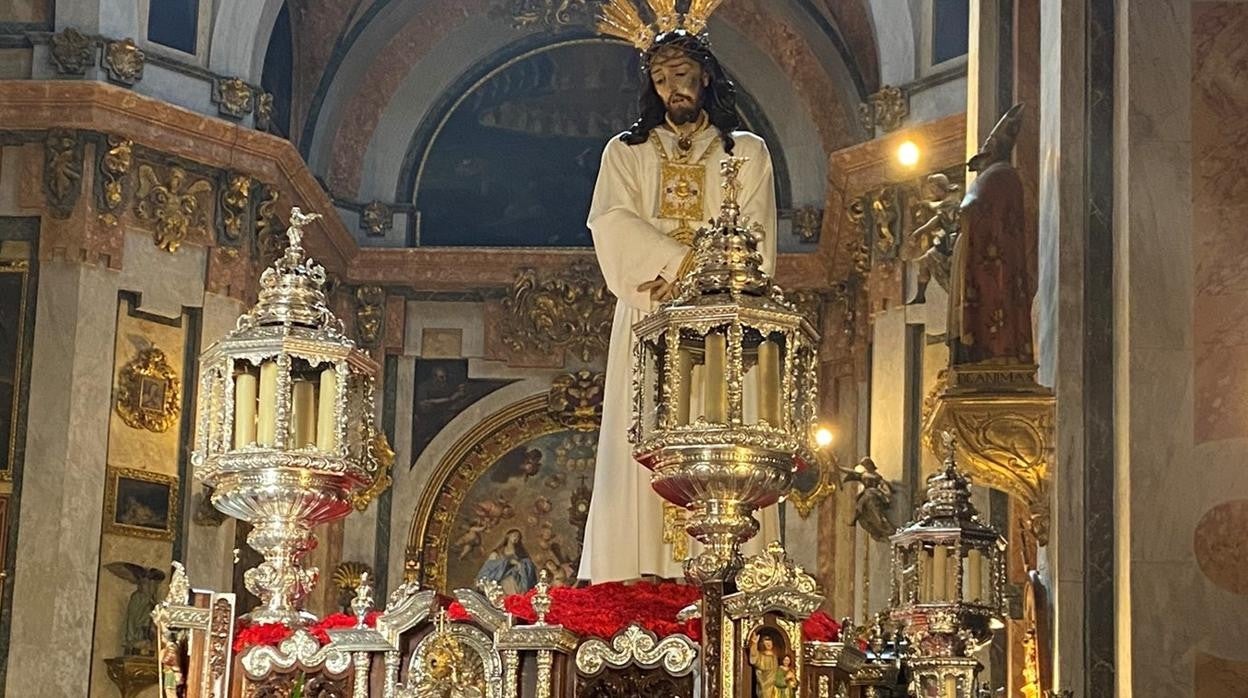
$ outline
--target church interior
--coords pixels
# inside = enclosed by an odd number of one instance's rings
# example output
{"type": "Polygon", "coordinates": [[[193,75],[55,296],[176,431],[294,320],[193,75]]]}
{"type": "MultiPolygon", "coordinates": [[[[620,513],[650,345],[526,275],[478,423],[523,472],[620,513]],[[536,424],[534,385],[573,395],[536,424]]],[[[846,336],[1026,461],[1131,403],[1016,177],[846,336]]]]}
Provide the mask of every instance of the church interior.
{"type": "Polygon", "coordinates": [[[1248,274],[1248,164],[1248,2],[1216,0],[9,0],[0,4],[0,695],[12,698],[780,698],[1248,696],[1248,274]]]}

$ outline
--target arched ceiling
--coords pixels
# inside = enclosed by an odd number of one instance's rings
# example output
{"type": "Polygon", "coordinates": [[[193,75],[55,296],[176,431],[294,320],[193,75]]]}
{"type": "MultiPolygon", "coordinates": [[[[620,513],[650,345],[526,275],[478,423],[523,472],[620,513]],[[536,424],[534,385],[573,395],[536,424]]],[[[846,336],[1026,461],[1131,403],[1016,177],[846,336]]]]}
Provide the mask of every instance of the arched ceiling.
{"type": "MultiPolygon", "coordinates": [[[[591,34],[583,17],[565,23],[553,15],[556,0],[359,0],[336,3],[289,0],[295,50],[291,138],[337,200],[364,202],[377,200],[404,205],[412,202],[395,201],[403,171],[403,156],[415,134],[430,117],[443,94],[487,58],[514,46],[530,45],[576,32],[591,34]],[[536,9],[536,20],[520,26],[517,8],[536,9]]],[[[864,138],[856,117],[856,105],[880,80],[867,0],[726,0],[711,22],[715,49],[727,69],[758,102],[775,130],[793,182],[793,205],[820,204],[825,193],[826,153],[864,138]]],[[[252,13],[267,20],[269,0],[252,13]]],[[[571,6],[592,5],[594,0],[572,1],[571,6]]]]}

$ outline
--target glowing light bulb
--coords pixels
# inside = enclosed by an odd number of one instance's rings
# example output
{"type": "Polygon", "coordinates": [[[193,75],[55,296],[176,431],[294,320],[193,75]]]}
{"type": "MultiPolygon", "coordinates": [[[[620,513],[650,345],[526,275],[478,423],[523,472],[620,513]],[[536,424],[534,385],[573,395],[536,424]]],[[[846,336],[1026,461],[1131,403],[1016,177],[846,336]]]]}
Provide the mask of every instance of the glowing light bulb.
{"type": "Polygon", "coordinates": [[[921,153],[917,144],[910,140],[906,140],[900,144],[897,150],[897,158],[900,164],[907,168],[911,168],[917,165],[919,161],[921,153]]]}
{"type": "Polygon", "coordinates": [[[816,445],[821,449],[830,446],[833,440],[833,434],[831,430],[826,427],[821,427],[816,431],[815,438],[816,445]]]}

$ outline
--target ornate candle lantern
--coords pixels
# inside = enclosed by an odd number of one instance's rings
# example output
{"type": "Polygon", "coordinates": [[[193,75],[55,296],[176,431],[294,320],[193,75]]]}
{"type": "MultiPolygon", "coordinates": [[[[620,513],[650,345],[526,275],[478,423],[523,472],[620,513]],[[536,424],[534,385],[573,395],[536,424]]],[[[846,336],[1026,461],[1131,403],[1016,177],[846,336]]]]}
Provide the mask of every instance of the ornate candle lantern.
{"type": "Polygon", "coordinates": [[[704,662],[705,695],[719,696],[719,628],[722,621],[722,595],[741,563],[739,544],[754,536],[759,527],[752,512],[778,501],[790,488],[794,471],[815,460],[810,448],[815,421],[817,335],[809,323],[762,270],[758,226],[742,219],[737,199],[743,158],[730,157],[722,162],[723,194],[720,214],[712,227],[697,231],[691,268],[679,281],[676,295],[636,325],[634,404],[632,434],[634,458],[653,471],[652,488],[666,500],[688,510],[687,531],[706,547],[702,553],[685,562],[686,576],[703,586],[704,662]]]}
{"type": "Polygon", "coordinates": [[[947,457],[942,471],[928,478],[927,501],[917,510],[918,519],[891,536],[893,605],[892,618],[902,624],[914,655],[907,661],[918,695],[938,695],[927,691],[937,690],[942,698],[972,698],[980,664],[971,656],[990,641],[994,630],[1001,627],[1004,615],[1005,541],[995,529],[981,522],[970,498],[970,481],[958,471],[954,458],[953,436],[943,434],[947,457]]]}
{"type": "Polygon", "coordinates": [[[329,309],[323,292],[324,268],[305,257],[301,245],[302,227],[320,215],[306,214],[292,208],[286,253],[263,273],[257,306],[239,318],[236,328],[201,355],[197,439],[193,460],[200,478],[213,489],[212,504],[222,512],[254,524],[247,542],[265,557],[263,563],[245,573],[245,584],[263,603],[247,615],[252,622],[299,625],[312,618],[300,606],[317,579],[317,569],[304,567],[304,556],[317,545],[311,527],[343,517],[352,509],[352,496],[366,489],[376,476],[374,404],[375,363],[343,334],[342,324],[329,309]]]}
{"type": "Polygon", "coordinates": [[[695,576],[736,563],[739,543],[751,538],[759,528],[751,512],[774,503],[791,487],[792,473],[814,459],[809,446],[815,421],[817,336],[811,325],[761,269],[762,255],[757,251],[759,228],[739,219],[737,176],[746,159],[730,157],[723,162],[724,202],[715,227],[700,230],[694,244],[692,268],[679,282],[678,294],[634,327],[638,341],[635,350],[634,457],[653,471],[652,486],[664,499],[690,510],[688,531],[708,548],[686,567],[695,576]]]}

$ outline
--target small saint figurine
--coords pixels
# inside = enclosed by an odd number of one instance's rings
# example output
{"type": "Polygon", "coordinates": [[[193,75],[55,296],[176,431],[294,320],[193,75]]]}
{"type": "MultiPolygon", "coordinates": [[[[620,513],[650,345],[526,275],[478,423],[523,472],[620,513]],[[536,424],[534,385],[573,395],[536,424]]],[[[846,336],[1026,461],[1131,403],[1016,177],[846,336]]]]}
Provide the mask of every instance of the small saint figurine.
{"type": "Polygon", "coordinates": [[[126,608],[123,626],[123,653],[128,656],[153,656],[155,652],[155,628],[152,618],[152,613],[156,606],[159,583],[167,577],[163,571],[128,562],[117,561],[104,565],[105,569],[135,586],[135,590],[130,594],[126,608]]]}
{"type": "Polygon", "coordinates": [[[1022,104],[1017,104],[1007,111],[990,133],[978,153],[969,160],[967,169],[978,174],[967,190],[961,204],[961,225],[953,256],[950,285],[948,337],[950,345],[950,362],[953,366],[983,363],[1025,365],[1034,364],[1032,338],[1031,307],[1036,288],[1036,240],[1026,219],[1023,200],[1024,189],[1020,175],[1011,163],[1011,154],[1021,123],[1022,104]]]}

